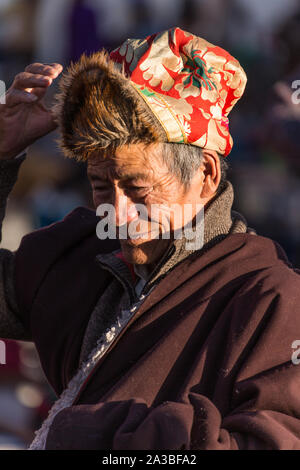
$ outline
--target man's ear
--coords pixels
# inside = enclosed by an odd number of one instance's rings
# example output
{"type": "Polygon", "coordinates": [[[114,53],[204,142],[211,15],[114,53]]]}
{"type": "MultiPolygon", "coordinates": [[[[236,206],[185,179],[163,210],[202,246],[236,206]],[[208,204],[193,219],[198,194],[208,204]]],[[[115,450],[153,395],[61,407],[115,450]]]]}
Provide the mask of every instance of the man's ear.
{"type": "Polygon", "coordinates": [[[221,169],[219,157],[216,151],[211,150],[203,149],[202,153],[203,157],[203,161],[202,165],[201,165],[204,177],[203,182],[203,186],[201,196],[204,199],[210,199],[216,194],[221,178],[221,169]]]}

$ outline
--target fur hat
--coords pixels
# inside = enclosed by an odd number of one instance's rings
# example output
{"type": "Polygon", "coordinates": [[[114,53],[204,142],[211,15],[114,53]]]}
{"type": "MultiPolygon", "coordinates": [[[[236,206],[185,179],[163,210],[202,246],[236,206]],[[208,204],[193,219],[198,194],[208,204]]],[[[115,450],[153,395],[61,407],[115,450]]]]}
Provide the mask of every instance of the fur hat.
{"type": "Polygon", "coordinates": [[[77,63],[71,65],[61,79],[55,112],[61,133],[60,144],[66,155],[83,161],[97,150],[108,151],[122,145],[138,143],[171,142],[190,144],[217,151],[225,156],[230,152],[233,144],[228,125],[228,114],[234,105],[242,95],[246,84],[246,75],[239,63],[228,52],[178,28],[174,28],[139,40],[129,39],[109,55],[105,50],[95,53],[90,56],[83,55],[77,63]]]}

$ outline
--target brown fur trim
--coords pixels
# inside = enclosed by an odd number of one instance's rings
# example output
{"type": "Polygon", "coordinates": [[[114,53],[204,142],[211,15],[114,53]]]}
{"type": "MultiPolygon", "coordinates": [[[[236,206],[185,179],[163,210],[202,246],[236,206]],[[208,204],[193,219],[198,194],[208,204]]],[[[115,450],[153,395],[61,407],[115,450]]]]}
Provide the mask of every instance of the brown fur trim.
{"type": "Polygon", "coordinates": [[[142,142],[146,144],[154,142],[167,142],[167,137],[163,128],[150,109],[131,84],[130,80],[124,72],[120,72],[105,50],[89,55],[83,55],[77,63],[71,65],[63,76],[59,84],[60,90],[56,97],[56,102],[53,111],[60,129],[60,134],[59,144],[66,156],[80,160],[85,160],[96,151],[103,150],[109,151],[120,146],[142,142]]]}

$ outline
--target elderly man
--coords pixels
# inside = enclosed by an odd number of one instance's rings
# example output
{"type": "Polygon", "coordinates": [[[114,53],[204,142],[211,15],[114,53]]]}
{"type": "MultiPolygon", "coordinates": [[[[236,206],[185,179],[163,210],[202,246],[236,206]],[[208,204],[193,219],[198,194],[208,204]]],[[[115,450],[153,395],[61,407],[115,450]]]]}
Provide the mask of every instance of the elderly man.
{"type": "Polygon", "coordinates": [[[1,108],[1,205],[3,214],[7,197],[16,179],[27,146],[59,125],[61,133],[61,145],[66,155],[86,161],[96,208],[104,221],[102,207],[115,208],[115,218],[108,219],[109,229],[116,228],[116,237],[105,237],[95,213],[87,208],[77,208],[62,221],[25,236],[16,252],[1,250],[1,337],[34,340],[48,381],[59,396],[30,448],[36,449],[300,449],[300,372],[293,347],[300,334],[300,279],[276,241],[256,235],[241,215],[232,210],[234,191],[226,176],[225,157],[231,152],[232,140],[228,128],[228,113],[244,92],[246,77],[240,65],[228,52],[177,28],[139,40],[128,40],[109,55],[104,51],[85,57],[69,68],[61,81],[56,108],[50,112],[42,102],[47,88],[63,69],[59,64],[33,64],[16,77],[1,108]],[[185,228],[186,219],[202,244],[190,247],[185,231],[181,237],[175,236],[179,228],[185,228]],[[167,215],[168,228],[163,217],[153,218],[152,206],[168,208],[175,204],[178,210],[167,215]],[[188,218],[179,222],[175,215],[188,206],[191,210],[188,218]],[[143,229],[130,236],[128,226],[138,220],[143,229]],[[146,217],[140,217],[138,205],[145,207],[146,217]],[[204,223],[196,223],[202,209],[204,223]]]}

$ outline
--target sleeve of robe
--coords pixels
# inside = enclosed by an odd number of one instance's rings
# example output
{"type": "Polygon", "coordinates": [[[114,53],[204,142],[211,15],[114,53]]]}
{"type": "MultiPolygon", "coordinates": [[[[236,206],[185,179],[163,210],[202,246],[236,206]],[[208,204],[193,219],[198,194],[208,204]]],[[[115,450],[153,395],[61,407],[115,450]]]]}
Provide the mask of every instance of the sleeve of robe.
{"type": "Polygon", "coordinates": [[[292,347],[292,342],[300,339],[300,278],[296,270],[291,270],[291,275],[286,276],[286,280],[276,284],[270,275],[263,287],[260,283],[249,283],[230,303],[230,333],[226,337],[228,349],[240,341],[246,345],[236,360],[239,364],[230,398],[230,411],[223,416],[211,400],[197,391],[195,386],[189,392],[184,402],[166,402],[154,407],[148,407],[145,402],[137,397],[124,401],[114,401],[92,405],[75,405],[64,409],[56,416],[49,431],[46,448],[53,449],[172,450],[237,450],[257,450],[291,450],[300,449],[300,365],[290,359],[297,358],[297,352],[292,347]],[[245,318],[245,312],[250,312],[245,318]]]}
{"type": "MultiPolygon", "coordinates": [[[[17,303],[14,282],[14,273],[15,253],[7,249],[0,248],[0,338],[20,340],[31,340],[31,333],[25,327],[22,322],[17,303]]],[[[0,243],[2,239],[2,224],[5,214],[8,196],[17,180],[19,169],[26,156],[24,153],[16,158],[11,160],[0,160],[0,243]]]]}

